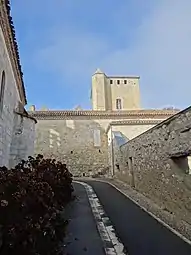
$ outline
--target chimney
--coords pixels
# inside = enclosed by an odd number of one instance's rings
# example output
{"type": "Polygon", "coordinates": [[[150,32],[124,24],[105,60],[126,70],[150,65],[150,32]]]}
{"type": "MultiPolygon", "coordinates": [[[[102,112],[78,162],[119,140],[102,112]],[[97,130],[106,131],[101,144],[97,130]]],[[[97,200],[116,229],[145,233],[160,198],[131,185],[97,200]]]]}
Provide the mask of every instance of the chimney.
{"type": "Polygon", "coordinates": [[[39,110],[44,111],[48,111],[48,108],[45,106],[44,106],[39,110]]]}
{"type": "Polygon", "coordinates": [[[36,110],[35,107],[35,105],[31,105],[33,106],[30,106],[29,111],[33,111],[32,112],[36,110]]]}

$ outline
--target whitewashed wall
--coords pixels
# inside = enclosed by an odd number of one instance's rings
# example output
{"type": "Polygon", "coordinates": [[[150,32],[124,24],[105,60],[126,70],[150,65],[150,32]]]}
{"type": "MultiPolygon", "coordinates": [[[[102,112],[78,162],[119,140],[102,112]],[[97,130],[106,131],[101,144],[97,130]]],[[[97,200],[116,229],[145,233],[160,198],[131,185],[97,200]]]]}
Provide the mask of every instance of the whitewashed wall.
{"type": "Polygon", "coordinates": [[[33,156],[34,152],[35,129],[35,122],[32,118],[25,117],[19,114],[15,113],[14,122],[13,135],[10,150],[9,167],[13,167],[17,164],[23,159],[27,159],[28,157],[29,156],[33,156]]]}
{"type": "MultiPolygon", "coordinates": [[[[9,167],[10,159],[10,153],[12,153],[11,144],[13,144],[16,142],[14,141],[15,137],[14,128],[16,119],[21,117],[15,116],[14,111],[18,105],[21,100],[17,87],[16,81],[14,76],[12,67],[6,46],[4,39],[3,32],[0,26],[0,89],[2,86],[2,73],[5,72],[5,86],[4,93],[3,97],[0,97],[0,107],[2,103],[2,111],[0,108],[0,166],[5,166],[9,167]]],[[[23,135],[27,134],[25,142],[27,144],[32,142],[34,121],[33,120],[24,118],[23,122],[24,124],[24,129],[29,131],[24,131],[23,135]]],[[[23,155],[20,149],[20,157],[24,156],[23,155]]],[[[32,143],[31,146],[30,152],[32,152],[32,143]]],[[[21,144],[24,148],[23,144],[24,140],[21,144]]]]}

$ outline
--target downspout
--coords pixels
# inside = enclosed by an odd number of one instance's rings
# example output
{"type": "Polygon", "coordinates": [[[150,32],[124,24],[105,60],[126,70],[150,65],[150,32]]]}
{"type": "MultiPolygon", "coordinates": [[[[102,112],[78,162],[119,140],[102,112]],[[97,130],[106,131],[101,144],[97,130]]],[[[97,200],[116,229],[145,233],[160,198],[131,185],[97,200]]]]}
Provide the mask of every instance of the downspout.
{"type": "Polygon", "coordinates": [[[114,175],[115,170],[114,167],[114,162],[115,164],[114,159],[114,152],[113,141],[114,140],[113,137],[112,125],[111,127],[111,141],[112,145],[111,143],[112,147],[112,178],[114,175]]]}

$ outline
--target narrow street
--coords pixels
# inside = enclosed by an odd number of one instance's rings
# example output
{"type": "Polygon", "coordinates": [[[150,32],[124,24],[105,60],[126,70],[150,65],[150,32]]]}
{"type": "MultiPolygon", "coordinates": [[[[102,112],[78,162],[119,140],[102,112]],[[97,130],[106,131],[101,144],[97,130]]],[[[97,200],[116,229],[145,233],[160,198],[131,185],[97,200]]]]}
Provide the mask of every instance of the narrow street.
{"type": "Polygon", "coordinates": [[[69,224],[67,229],[67,233],[65,241],[66,246],[64,249],[64,254],[73,255],[81,254],[92,255],[105,255],[103,244],[96,226],[96,222],[92,213],[91,207],[88,198],[85,188],[80,184],[74,183],[74,186],[76,198],[75,201],[70,204],[66,211],[65,217],[69,220],[69,224]]]}
{"type": "MultiPolygon", "coordinates": [[[[92,187],[96,194],[105,213],[114,227],[116,235],[124,246],[127,254],[134,255],[185,255],[191,255],[191,246],[185,242],[149,215],[130,200],[109,184],[95,181],[84,181],[92,187]]],[[[103,250],[103,246],[98,238],[102,239],[96,226],[96,219],[90,209],[90,204],[84,187],[80,183],[75,183],[74,186],[78,199],[74,202],[73,211],[73,217],[76,221],[76,214],[80,214],[80,219],[77,221],[73,225],[74,229],[70,230],[75,234],[75,229],[78,229],[76,234],[82,239],[87,248],[86,253],[81,253],[78,248],[78,253],[69,253],[72,254],[104,254],[103,250]]],[[[70,249],[75,249],[75,242],[71,242],[71,246],[70,249]]],[[[125,254],[123,253],[114,253],[117,254],[125,254]]],[[[72,228],[72,226],[68,225],[72,228]]]]}

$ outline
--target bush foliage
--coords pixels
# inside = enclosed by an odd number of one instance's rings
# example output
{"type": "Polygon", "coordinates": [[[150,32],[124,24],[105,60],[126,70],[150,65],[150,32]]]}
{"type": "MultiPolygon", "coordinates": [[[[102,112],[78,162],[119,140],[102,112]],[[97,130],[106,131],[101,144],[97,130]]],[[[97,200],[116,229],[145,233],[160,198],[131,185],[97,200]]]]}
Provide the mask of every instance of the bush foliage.
{"type": "Polygon", "coordinates": [[[60,213],[66,205],[71,200],[73,191],[72,182],[72,176],[68,170],[66,165],[51,159],[44,159],[42,155],[38,155],[36,158],[30,157],[25,162],[24,160],[13,169],[9,170],[5,167],[0,167],[0,223],[1,243],[0,254],[27,254],[25,255],[57,254],[58,250],[58,243],[64,238],[64,229],[67,223],[63,218],[60,213]]]}

